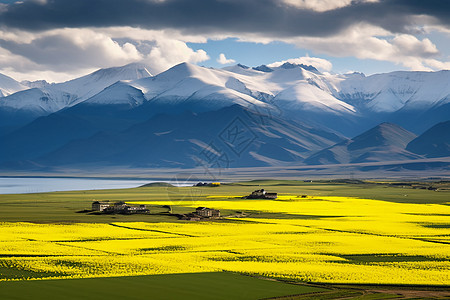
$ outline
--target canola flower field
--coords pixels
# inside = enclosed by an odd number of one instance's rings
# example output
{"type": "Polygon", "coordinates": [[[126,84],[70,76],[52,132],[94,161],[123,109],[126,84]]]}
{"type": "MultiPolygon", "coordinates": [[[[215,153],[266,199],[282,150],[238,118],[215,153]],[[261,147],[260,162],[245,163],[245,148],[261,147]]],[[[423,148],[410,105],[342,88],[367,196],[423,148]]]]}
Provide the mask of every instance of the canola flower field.
{"type": "MultiPolygon", "coordinates": [[[[292,186],[289,193],[281,194],[277,200],[247,200],[221,187],[208,194],[209,189],[205,189],[202,196],[184,199],[176,202],[175,208],[184,211],[192,211],[199,206],[211,207],[231,214],[220,220],[194,222],[168,221],[148,222],[142,221],[143,216],[151,220],[152,215],[140,216],[139,221],[85,222],[0,222],[0,281],[129,276],[163,274],[216,272],[225,271],[297,281],[324,283],[343,283],[427,285],[450,285],[450,202],[442,201],[438,203],[405,203],[353,197],[321,195],[301,197],[292,186]]],[[[168,199],[142,200],[137,198],[126,203],[145,204],[150,208],[168,205],[174,206],[174,200],[168,199]]]]}

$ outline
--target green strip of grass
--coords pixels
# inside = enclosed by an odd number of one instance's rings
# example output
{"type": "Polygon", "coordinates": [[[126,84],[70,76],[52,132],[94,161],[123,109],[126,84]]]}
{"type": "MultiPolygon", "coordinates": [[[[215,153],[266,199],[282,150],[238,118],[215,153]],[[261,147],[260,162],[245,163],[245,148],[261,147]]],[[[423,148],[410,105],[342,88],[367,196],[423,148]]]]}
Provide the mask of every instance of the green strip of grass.
{"type": "Polygon", "coordinates": [[[105,278],[47,280],[0,282],[0,299],[31,299],[35,300],[60,299],[73,300],[71,299],[97,300],[106,299],[110,300],[117,299],[202,299],[258,299],[327,291],[324,289],[302,285],[297,285],[245,276],[232,273],[222,272],[218,273],[204,273],[182,274],[105,278]]]}

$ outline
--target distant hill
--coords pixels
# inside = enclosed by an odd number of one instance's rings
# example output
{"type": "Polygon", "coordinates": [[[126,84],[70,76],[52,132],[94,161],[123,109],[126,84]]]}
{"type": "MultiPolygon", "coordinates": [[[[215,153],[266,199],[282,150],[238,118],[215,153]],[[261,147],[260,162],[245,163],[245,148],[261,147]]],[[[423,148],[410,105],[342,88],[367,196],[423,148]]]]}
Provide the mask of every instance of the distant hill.
{"type": "Polygon", "coordinates": [[[145,184],[139,187],[175,187],[171,184],[166,182],[153,182],[151,183],[145,184]]]}
{"type": "Polygon", "coordinates": [[[407,150],[429,158],[438,157],[443,157],[450,156],[450,120],[448,121],[439,123],[434,126],[413,140],[408,144],[406,148],[407,150]]]}
{"type": "Polygon", "coordinates": [[[318,152],[306,159],[305,163],[310,165],[325,164],[359,163],[366,162],[377,162],[410,159],[420,158],[420,156],[409,152],[405,149],[408,143],[416,137],[416,135],[395,124],[389,123],[383,123],[352,139],[341,142],[333,146],[318,152]]]}

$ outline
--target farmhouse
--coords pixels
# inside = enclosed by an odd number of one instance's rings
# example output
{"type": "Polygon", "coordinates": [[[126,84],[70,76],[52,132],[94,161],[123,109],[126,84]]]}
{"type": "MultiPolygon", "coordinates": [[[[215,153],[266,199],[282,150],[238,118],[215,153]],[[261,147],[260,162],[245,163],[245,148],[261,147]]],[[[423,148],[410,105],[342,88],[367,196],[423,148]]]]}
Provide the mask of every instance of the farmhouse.
{"type": "Polygon", "coordinates": [[[254,191],[249,195],[243,198],[248,199],[276,199],[277,197],[277,193],[268,193],[263,189],[259,189],[261,190],[256,190],[254,191]]]}
{"type": "Polygon", "coordinates": [[[211,208],[202,207],[198,207],[195,213],[200,216],[203,217],[220,217],[220,210],[211,209],[211,208]]]}

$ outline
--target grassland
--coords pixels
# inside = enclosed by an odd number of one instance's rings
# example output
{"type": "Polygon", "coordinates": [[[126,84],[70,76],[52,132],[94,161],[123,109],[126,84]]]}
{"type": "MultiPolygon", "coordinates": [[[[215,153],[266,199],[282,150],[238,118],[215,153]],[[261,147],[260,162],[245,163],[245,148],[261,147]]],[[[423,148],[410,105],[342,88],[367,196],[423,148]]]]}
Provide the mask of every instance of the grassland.
{"type": "MultiPolygon", "coordinates": [[[[227,276],[210,274],[232,274],[230,282],[238,282],[239,274],[299,283],[310,282],[324,284],[329,291],[322,291],[324,298],[351,296],[372,299],[389,298],[402,293],[380,292],[382,285],[410,287],[419,285],[431,291],[442,289],[441,297],[450,284],[450,194],[447,183],[304,182],[295,181],[254,181],[211,187],[187,187],[183,188],[159,186],[132,189],[16,195],[0,195],[0,279],[5,291],[11,295],[23,285],[61,289],[64,285],[73,286],[85,281],[87,290],[94,280],[99,280],[107,286],[116,280],[131,282],[138,278],[150,286],[165,276],[189,276],[181,273],[227,276]],[[150,209],[151,215],[94,215],[82,211],[89,208],[93,200],[125,201],[131,203],[146,204],[150,209]],[[197,222],[181,221],[168,213],[168,205],[174,214],[190,212],[199,205],[220,209],[224,219],[197,222]],[[240,197],[258,188],[278,192],[280,196],[277,200],[245,200],[240,197]],[[360,288],[356,290],[341,287],[334,289],[337,284],[377,284],[376,289],[360,288]],[[121,276],[140,276],[123,278],[113,279],[121,276]]],[[[284,284],[285,293],[248,294],[244,298],[259,298],[308,293],[308,289],[291,292],[290,288],[307,288],[299,285],[284,284]]],[[[188,288],[180,288],[181,297],[191,297],[188,288]]],[[[232,283],[230,289],[240,290],[239,283],[232,283]]],[[[265,285],[269,281],[254,279],[257,284],[265,285]]],[[[193,282],[185,281],[188,286],[197,286],[193,277],[193,282]]],[[[307,294],[293,297],[306,300],[307,294]]]]}
{"type": "Polygon", "coordinates": [[[55,299],[54,295],[59,295],[68,300],[89,299],[191,299],[258,299],[288,295],[319,293],[327,290],[322,288],[302,285],[287,284],[275,281],[271,281],[230,273],[222,272],[218,273],[203,273],[160,275],[150,276],[118,277],[82,279],[36,281],[23,281],[9,282],[0,289],[0,299],[55,299]]]}

